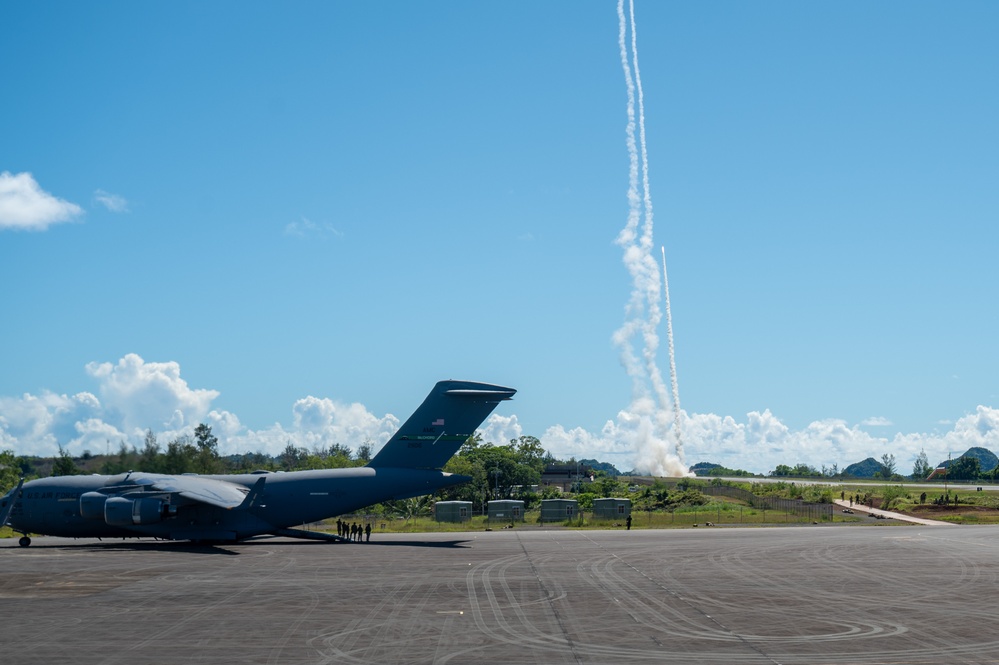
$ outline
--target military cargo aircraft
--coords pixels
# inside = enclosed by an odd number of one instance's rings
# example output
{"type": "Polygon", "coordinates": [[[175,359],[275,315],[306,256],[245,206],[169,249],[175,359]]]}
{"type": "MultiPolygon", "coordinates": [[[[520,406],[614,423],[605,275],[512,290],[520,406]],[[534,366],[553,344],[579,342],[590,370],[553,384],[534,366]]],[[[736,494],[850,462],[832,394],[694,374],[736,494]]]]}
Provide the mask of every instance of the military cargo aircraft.
{"type": "Polygon", "coordinates": [[[102,475],[49,477],[20,483],[0,500],[0,525],[8,525],[23,535],[18,544],[30,546],[30,533],[63,537],[143,537],[200,542],[232,542],[265,535],[336,541],[339,536],[291,528],[343,514],[383,501],[416,497],[469,481],[470,477],[441,471],[444,465],[501,401],[511,399],[517,390],[491,384],[451,380],[438,382],[426,399],[365,467],[226,475],[172,475],[132,472],[111,476],[102,475]]]}

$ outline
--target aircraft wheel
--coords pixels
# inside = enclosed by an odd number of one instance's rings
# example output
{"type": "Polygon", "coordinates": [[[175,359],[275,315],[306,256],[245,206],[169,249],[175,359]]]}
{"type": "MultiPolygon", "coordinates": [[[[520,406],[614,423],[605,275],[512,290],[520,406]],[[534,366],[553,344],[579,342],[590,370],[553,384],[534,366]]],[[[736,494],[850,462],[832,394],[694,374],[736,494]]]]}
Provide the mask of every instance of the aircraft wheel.
{"type": "Polygon", "coordinates": [[[18,542],[21,547],[27,547],[31,544],[31,540],[30,538],[26,536],[22,536],[19,540],[18,542]]]}

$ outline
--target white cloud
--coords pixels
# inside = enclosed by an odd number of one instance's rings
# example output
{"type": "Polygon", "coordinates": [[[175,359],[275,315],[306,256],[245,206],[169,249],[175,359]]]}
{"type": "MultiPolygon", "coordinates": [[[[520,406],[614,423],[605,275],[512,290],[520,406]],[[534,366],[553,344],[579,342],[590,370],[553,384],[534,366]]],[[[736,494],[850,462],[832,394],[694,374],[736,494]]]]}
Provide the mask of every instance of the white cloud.
{"type": "Polygon", "coordinates": [[[337,443],[356,451],[364,443],[370,443],[376,452],[400,426],[400,420],[391,413],[379,418],[357,403],[347,405],[325,398],[309,396],[296,401],[292,408],[292,424],[288,429],[278,423],[261,430],[244,429],[232,414],[210,413],[208,424],[212,425],[214,434],[219,437],[221,450],[225,453],[261,452],[272,455],[278,455],[290,444],[297,448],[312,450],[327,448],[337,443]]]}
{"type": "Polygon", "coordinates": [[[99,416],[101,409],[99,401],[90,393],[79,393],[73,396],[61,395],[49,392],[44,392],[38,396],[26,394],[18,398],[0,397],[0,429],[6,434],[6,438],[16,442],[30,442],[32,451],[38,450],[35,454],[46,455],[56,454],[60,443],[66,448],[80,437],[77,424],[99,416]]]}
{"type": "Polygon", "coordinates": [[[180,366],[177,362],[147,363],[136,354],[127,354],[115,364],[90,362],[86,367],[88,374],[99,381],[98,393],[103,403],[106,415],[111,416],[121,429],[131,436],[142,433],[150,428],[156,431],[180,431],[204,421],[210,410],[211,402],[220,394],[216,391],[202,389],[192,390],[180,376],[180,366]]]}
{"type": "Polygon", "coordinates": [[[129,212],[127,200],[121,196],[99,189],[94,192],[94,200],[112,212],[120,213],[129,212]]]}
{"type": "MultiPolygon", "coordinates": [[[[932,465],[947,458],[948,450],[959,455],[975,445],[999,452],[999,409],[979,405],[974,413],[959,419],[947,434],[898,433],[891,437],[875,436],[842,420],[830,419],[816,421],[799,431],[791,430],[768,410],[747,413],[744,421],[715,414],[689,414],[681,412],[686,464],[706,461],[762,473],[773,470],[778,464],[807,464],[819,469],[837,464],[840,469],[869,457],[877,458],[886,453],[894,454],[901,472],[906,473],[920,451],[925,449],[932,465]]],[[[632,416],[623,413],[616,421],[608,421],[599,435],[580,428],[567,429],[560,425],[548,428],[540,438],[545,448],[557,457],[593,458],[614,463],[621,471],[630,470],[642,462],[640,450],[633,443],[641,431],[633,426],[632,416]]]]}
{"type": "Polygon", "coordinates": [[[227,411],[221,411],[211,410],[208,415],[205,423],[212,427],[213,434],[221,440],[227,440],[238,435],[244,429],[237,416],[227,411]]]}
{"type": "Polygon", "coordinates": [[[875,417],[870,417],[862,421],[861,425],[869,426],[884,427],[893,425],[889,419],[879,416],[873,416],[875,417]]]}
{"type": "Polygon", "coordinates": [[[27,172],[14,175],[4,170],[0,175],[0,229],[45,230],[51,224],[69,221],[83,213],[80,206],[56,197],[42,190],[31,174],[27,172]]]}
{"type": "Polygon", "coordinates": [[[77,436],[62,447],[75,452],[89,451],[95,454],[100,454],[110,452],[116,452],[124,441],[128,446],[128,437],[116,427],[98,418],[90,418],[75,423],[77,436]]]}
{"type": "Polygon", "coordinates": [[[291,236],[302,238],[310,237],[315,238],[324,238],[331,236],[341,238],[344,234],[330,224],[326,223],[320,224],[313,222],[307,218],[302,217],[300,221],[289,223],[284,230],[284,234],[291,236]]]}
{"type": "MultiPolygon", "coordinates": [[[[361,404],[313,396],[303,397],[290,406],[289,421],[254,430],[245,427],[236,414],[213,408],[218,391],[189,387],[176,362],[147,362],[132,353],[115,362],[89,363],[85,371],[97,383],[96,391],[64,395],[48,392],[0,398],[0,447],[22,454],[54,455],[60,445],[73,453],[115,451],[121,441],[141,448],[146,429],[152,429],[162,443],[192,432],[197,423],[211,424],[223,454],[253,452],[279,455],[288,444],[312,450],[337,443],[356,449],[367,440],[377,450],[401,424],[397,415],[376,416],[361,404]]],[[[932,465],[977,445],[999,452],[999,409],[980,405],[971,413],[963,415],[944,433],[897,433],[893,436],[874,436],[862,428],[890,424],[874,417],[854,426],[840,419],[818,420],[799,430],[792,430],[768,410],[750,412],[742,419],[714,414],[681,414],[687,464],[704,461],[765,473],[778,465],[803,463],[819,468],[836,464],[841,468],[869,457],[894,454],[901,472],[906,473],[918,453],[924,448],[932,465]]],[[[671,442],[655,438],[657,424],[639,403],[606,422],[599,432],[553,425],[539,435],[544,447],[558,458],[595,459],[613,463],[624,472],[642,464],[649,468],[670,464],[671,442]]],[[[515,413],[493,413],[480,429],[483,439],[500,446],[527,433],[515,413]]]]}
{"type": "Polygon", "coordinates": [[[983,406],[978,406],[975,413],[964,416],[955,423],[953,430],[945,435],[944,439],[953,450],[963,452],[967,447],[978,446],[989,448],[999,448],[999,410],[983,406]]]}
{"type": "Polygon", "coordinates": [[[524,434],[523,430],[516,415],[506,415],[494,412],[487,419],[483,425],[479,428],[479,432],[484,442],[488,442],[497,445],[506,445],[512,440],[517,439],[524,434]]]}
{"type": "Polygon", "coordinates": [[[115,363],[89,363],[85,370],[97,383],[97,395],[85,392],[70,396],[44,392],[40,395],[25,394],[19,397],[0,397],[0,447],[14,449],[18,454],[54,455],[60,445],[75,455],[87,450],[103,454],[109,445],[114,452],[122,441],[141,448],[146,430],[151,429],[162,443],[192,433],[195,426],[203,422],[210,425],[220,441],[220,451],[226,454],[250,452],[281,453],[288,444],[312,450],[339,443],[354,449],[367,441],[378,449],[398,428],[401,421],[391,413],[378,418],[359,403],[346,404],[325,398],[309,396],[296,401],[291,408],[291,425],[286,427],[278,423],[260,430],[246,428],[234,413],[211,408],[219,393],[215,390],[191,388],[181,376],[179,363],[173,362],[147,362],[135,354],[128,354],[115,363]]]}
{"type": "Polygon", "coordinates": [[[362,405],[357,403],[346,405],[328,399],[309,396],[297,401],[293,407],[293,431],[299,446],[314,449],[327,448],[332,445],[338,443],[355,449],[366,441],[376,444],[384,443],[398,428],[400,423],[396,417],[389,414],[382,418],[377,418],[362,405]]]}

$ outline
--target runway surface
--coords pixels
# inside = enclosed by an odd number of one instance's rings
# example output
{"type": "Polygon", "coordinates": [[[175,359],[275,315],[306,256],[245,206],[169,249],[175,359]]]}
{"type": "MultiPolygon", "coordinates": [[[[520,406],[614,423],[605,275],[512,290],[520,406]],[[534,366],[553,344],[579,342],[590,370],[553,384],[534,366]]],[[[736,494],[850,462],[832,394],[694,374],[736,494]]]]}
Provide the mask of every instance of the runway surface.
{"type": "Polygon", "coordinates": [[[277,539],[220,547],[137,541],[107,542],[37,538],[31,548],[19,548],[14,540],[0,540],[0,628],[5,663],[181,663],[547,663],[997,663],[999,652],[994,606],[999,578],[999,527],[863,527],[735,528],[647,531],[569,531],[526,526],[513,530],[453,534],[375,535],[371,544],[333,544],[277,539]]]}

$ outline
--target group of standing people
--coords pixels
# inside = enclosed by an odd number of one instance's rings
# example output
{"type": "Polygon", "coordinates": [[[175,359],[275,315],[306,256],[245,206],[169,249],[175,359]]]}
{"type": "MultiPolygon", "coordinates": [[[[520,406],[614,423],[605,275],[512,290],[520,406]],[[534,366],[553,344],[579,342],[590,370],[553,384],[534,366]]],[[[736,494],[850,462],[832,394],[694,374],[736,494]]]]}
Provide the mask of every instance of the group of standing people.
{"type": "Polygon", "coordinates": [[[357,523],[349,523],[338,518],[337,523],[337,528],[338,536],[350,542],[370,542],[370,537],[372,528],[370,523],[363,526],[357,523]]]}

